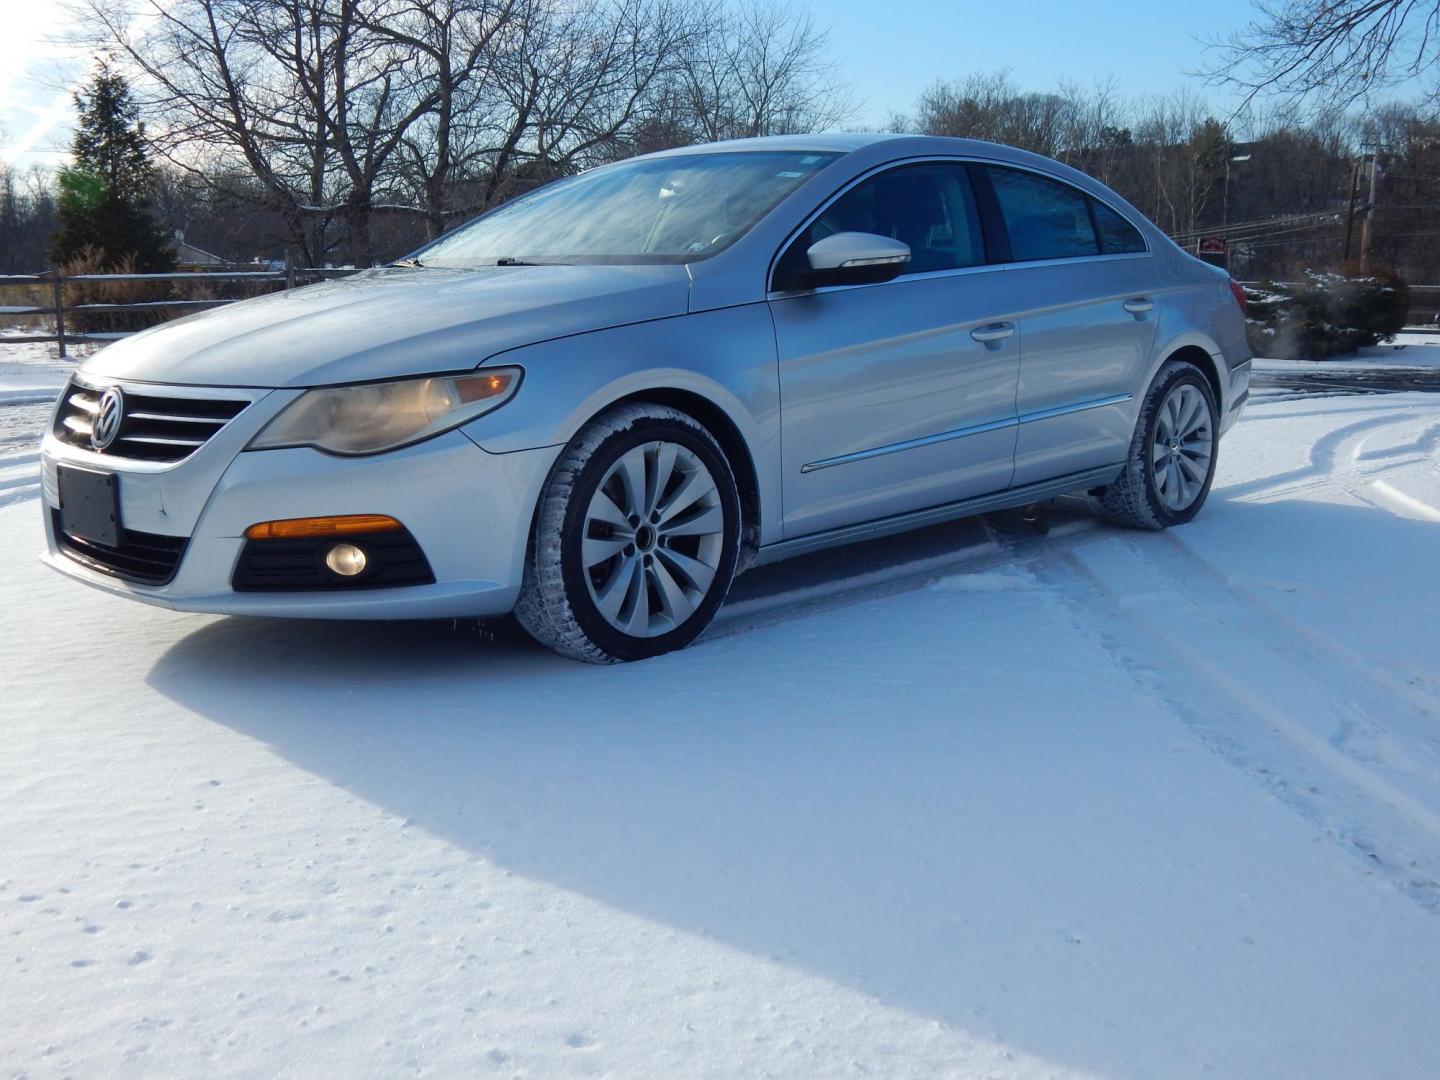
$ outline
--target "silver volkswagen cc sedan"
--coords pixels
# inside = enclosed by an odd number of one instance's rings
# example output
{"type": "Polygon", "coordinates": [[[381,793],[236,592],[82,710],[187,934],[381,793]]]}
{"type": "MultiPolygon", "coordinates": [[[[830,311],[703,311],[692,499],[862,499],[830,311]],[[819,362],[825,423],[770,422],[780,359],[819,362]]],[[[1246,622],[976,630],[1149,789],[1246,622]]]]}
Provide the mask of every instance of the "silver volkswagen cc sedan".
{"type": "Polygon", "coordinates": [[[1207,499],[1221,437],[1246,402],[1249,374],[1242,294],[1224,273],[1189,256],[1105,185],[1047,158],[993,144],[958,139],[850,134],[746,140],[670,151],[587,171],[506,203],[391,266],[194,315],[111,344],[82,365],[62,394],[42,452],[48,564],[110,593],[189,612],[357,619],[514,615],[535,638],[567,656],[599,663],[648,657],[689,644],[712,619],[737,571],[787,556],[1071,492],[1090,492],[1108,517],[1154,530],[1189,521],[1207,499]]]}

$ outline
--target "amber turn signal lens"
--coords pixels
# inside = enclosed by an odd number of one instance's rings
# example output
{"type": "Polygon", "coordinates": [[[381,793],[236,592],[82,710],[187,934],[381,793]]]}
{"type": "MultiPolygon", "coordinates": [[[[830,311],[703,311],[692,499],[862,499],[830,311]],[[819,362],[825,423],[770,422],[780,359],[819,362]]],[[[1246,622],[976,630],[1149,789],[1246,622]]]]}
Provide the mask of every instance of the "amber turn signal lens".
{"type": "Polygon", "coordinates": [[[255,540],[330,537],[401,530],[403,526],[394,518],[384,515],[363,514],[339,516],[291,519],[257,523],[247,528],[244,534],[247,539],[255,540]]]}
{"type": "Polygon", "coordinates": [[[507,373],[484,373],[480,375],[454,378],[453,385],[460,402],[467,404],[497,396],[507,391],[514,380],[514,374],[507,373]]]}

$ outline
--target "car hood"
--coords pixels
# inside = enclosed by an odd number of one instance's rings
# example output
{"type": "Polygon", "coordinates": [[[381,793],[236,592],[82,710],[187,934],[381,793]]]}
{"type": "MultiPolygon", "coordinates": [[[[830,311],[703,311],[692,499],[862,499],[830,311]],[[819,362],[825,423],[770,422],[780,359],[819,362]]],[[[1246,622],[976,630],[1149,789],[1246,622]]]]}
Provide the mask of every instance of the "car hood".
{"type": "Polygon", "coordinates": [[[84,364],[84,373],[104,378],[210,386],[306,387],[467,369],[507,349],[578,333],[682,314],[687,310],[690,277],[684,266],[511,266],[467,270],[387,268],[217,308],[144,331],[106,347],[84,364]]]}

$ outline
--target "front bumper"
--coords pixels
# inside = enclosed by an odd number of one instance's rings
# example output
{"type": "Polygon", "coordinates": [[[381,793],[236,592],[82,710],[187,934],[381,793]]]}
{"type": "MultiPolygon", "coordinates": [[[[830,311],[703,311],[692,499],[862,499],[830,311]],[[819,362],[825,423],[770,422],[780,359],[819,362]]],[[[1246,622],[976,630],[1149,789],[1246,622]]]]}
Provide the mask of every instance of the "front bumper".
{"type": "Polygon", "coordinates": [[[362,458],[341,458],[305,448],[245,452],[240,449],[295,393],[277,390],[259,400],[191,457],[165,468],[97,455],[47,435],[41,452],[47,546],[43,561],[65,575],[112,594],[181,611],[312,618],[373,619],[485,616],[509,612],[518,594],[533,510],[559,446],[491,455],[458,429],[398,451],[362,458]],[[393,516],[410,530],[433,570],[434,584],[312,592],[235,592],[230,585],[247,526],[266,520],[361,513],[393,516]],[[80,564],[57,542],[51,510],[58,502],[55,465],[65,463],[110,469],[120,477],[120,512],[126,528],[189,539],[173,578],[165,585],[147,586],[80,564]]]}

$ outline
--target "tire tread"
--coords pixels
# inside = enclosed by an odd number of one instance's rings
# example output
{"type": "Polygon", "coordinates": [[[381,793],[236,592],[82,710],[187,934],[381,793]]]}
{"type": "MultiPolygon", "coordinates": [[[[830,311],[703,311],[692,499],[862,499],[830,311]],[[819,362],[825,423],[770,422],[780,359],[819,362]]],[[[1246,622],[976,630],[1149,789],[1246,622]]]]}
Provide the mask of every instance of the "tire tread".
{"type": "MultiPolygon", "coordinates": [[[[1213,424],[1215,405],[1212,393],[1204,376],[1193,364],[1182,360],[1171,360],[1161,367],[1145,395],[1123,468],[1119,476],[1107,486],[1100,500],[1100,512],[1110,521],[1129,527],[1149,531],[1159,531],[1179,522],[1170,520],[1154,491],[1148,474],[1151,437],[1155,416],[1170,389],[1183,377],[1190,376],[1200,387],[1212,409],[1212,428],[1215,432],[1211,468],[1212,478],[1218,456],[1218,428],[1213,424]]],[[[1182,520],[1187,520],[1197,512],[1208,494],[1208,486],[1182,520]]]]}
{"type": "MultiPolygon", "coordinates": [[[[708,444],[723,461],[724,453],[710,432],[691,416],[672,407],[641,403],[619,405],[597,416],[578,433],[557,460],[543,490],[531,534],[520,592],[513,614],[528,633],[540,643],[567,658],[595,664],[620,663],[624,658],[612,655],[592,639],[576,617],[564,581],[560,541],[572,497],[586,467],[604,442],[643,423],[666,422],[684,427],[708,444]]],[[[727,592],[731,581],[726,578],[720,588],[727,592]]]]}

